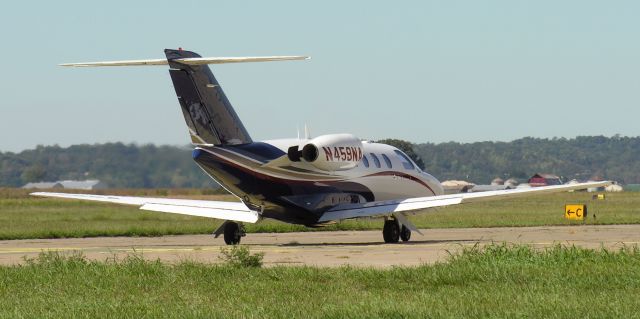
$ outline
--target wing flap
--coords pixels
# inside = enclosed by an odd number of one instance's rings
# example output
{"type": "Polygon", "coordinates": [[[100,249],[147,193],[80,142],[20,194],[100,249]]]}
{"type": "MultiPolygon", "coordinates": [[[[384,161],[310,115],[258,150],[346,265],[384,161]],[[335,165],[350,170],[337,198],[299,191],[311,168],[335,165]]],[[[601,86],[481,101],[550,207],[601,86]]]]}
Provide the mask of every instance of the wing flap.
{"type": "Polygon", "coordinates": [[[340,205],[326,212],[320,217],[319,222],[324,222],[328,221],[364,217],[379,216],[394,212],[399,212],[415,210],[434,207],[439,207],[451,205],[460,204],[462,200],[461,196],[441,198],[437,195],[432,197],[416,198],[399,201],[386,201],[374,202],[363,204],[354,204],[340,205]]]}
{"type": "Polygon", "coordinates": [[[140,206],[140,209],[144,210],[187,215],[252,223],[256,223],[259,218],[258,212],[251,210],[241,202],[231,202],[198,200],[176,199],[121,196],[82,194],[54,193],[44,192],[36,192],[30,194],[35,196],[61,198],[105,202],[119,204],[140,206]]]}
{"type": "Polygon", "coordinates": [[[205,217],[226,220],[232,220],[241,222],[254,223],[258,221],[259,217],[257,212],[250,210],[246,211],[215,209],[203,207],[199,207],[178,205],[158,204],[151,203],[149,204],[145,204],[140,207],[141,210],[146,210],[159,212],[172,213],[194,216],[205,217]]]}

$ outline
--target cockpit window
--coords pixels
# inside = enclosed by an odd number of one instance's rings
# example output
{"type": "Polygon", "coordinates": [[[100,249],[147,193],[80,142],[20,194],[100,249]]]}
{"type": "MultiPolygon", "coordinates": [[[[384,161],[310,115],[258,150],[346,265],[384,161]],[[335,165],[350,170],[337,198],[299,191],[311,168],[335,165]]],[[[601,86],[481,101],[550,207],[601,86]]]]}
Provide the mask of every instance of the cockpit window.
{"type": "Polygon", "coordinates": [[[362,160],[363,163],[366,168],[369,168],[369,162],[367,157],[365,156],[367,155],[363,155],[362,160]]]}
{"type": "Polygon", "coordinates": [[[389,158],[386,154],[382,154],[382,156],[388,168],[392,168],[392,164],[389,158]]]}
{"type": "Polygon", "coordinates": [[[376,167],[379,168],[381,167],[380,162],[378,158],[374,153],[370,153],[371,156],[373,160],[376,167]]]}
{"type": "Polygon", "coordinates": [[[398,150],[394,150],[394,151],[399,157],[402,163],[404,168],[408,170],[414,170],[415,168],[414,164],[412,162],[407,155],[398,150]]]}

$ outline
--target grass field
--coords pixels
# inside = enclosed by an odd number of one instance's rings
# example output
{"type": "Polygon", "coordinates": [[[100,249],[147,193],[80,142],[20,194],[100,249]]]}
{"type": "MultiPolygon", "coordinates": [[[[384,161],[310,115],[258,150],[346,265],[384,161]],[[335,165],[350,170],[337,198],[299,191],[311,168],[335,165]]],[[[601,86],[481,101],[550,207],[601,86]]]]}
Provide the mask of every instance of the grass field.
{"type": "Polygon", "coordinates": [[[445,263],[427,266],[382,270],[362,268],[324,268],[302,267],[247,268],[224,265],[206,265],[187,261],[173,265],[132,257],[123,261],[93,262],[78,256],[64,257],[55,253],[43,254],[39,259],[22,266],[0,266],[0,318],[32,317],[37,318],[57,317],[170,318],[196,317],[209,318],[338,318],[459,318],[463,317],[520,318],[636,318],[640,316],[640,251],[635,247],[616,252],[557,247],[538,252],[526,246],[509,247],[495,244],[483,251],[471,249],[445,263]]]}
{"type": "MultiPolygon", "coordinates": [[[[17,189],[0,189],[0,239],[47,238],[101,236],[155,236],[171,234],[199,234],[210,233],[220,224],[217,220],[162,213],[140,211],[136,207],[81,201],[28,197],[28,191],[17,189]]],[[[564,193],[490,202],[461,205],[437,209],[411,218],[418,227],[425,228],[562,225],[577,224],[563,219],[563,206],[568,203],[587,203],[592,216],[584,223],[591,224],[619,224],[640,223],[640,192],[626,192],[607,195],[607,200],[591,200],[592,193],[564,193]]],[[[148,196],[160,197],[164,196],[218,200],[235,200],[234,196],[203,193],[199,190],[110,190],[107,192],[123,195],[148,196]]],[[[309,231],[313,229],[266,220],[256,224],[247,224],[247,232],[272,232],[309,231]]],[[[341,222],[318,230],[381,229],[382,223],[380,219],[366,219],[341,222]]]]}

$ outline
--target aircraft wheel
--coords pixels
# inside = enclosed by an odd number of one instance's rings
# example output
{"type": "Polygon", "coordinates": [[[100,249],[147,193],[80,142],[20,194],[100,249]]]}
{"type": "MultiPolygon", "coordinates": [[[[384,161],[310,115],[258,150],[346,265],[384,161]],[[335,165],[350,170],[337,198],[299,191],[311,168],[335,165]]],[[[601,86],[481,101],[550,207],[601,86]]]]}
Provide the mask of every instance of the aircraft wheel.
{"type": "Polygon", "coordinates": [[[384,224],[383,231],[383,236],[385,243],[396,243],[399,241],[400,237],[400,228],[398,224],[395,220],[386,220],[384,224]]]}
{"type": "Polygon", "coordinates": [[[403,225],[401,230],[400,233],[400,238],[405,242],[409,241],[411,237],[411,230],[406,227],[403,225]]]}
{"type": "Polygon", "coordinates": [[[243,234],[242,230],[239,224],[235,222],[227,222],[224,229],[224,240],[227,245],[236,245],[240,243],[241,238],[243,234]]]}

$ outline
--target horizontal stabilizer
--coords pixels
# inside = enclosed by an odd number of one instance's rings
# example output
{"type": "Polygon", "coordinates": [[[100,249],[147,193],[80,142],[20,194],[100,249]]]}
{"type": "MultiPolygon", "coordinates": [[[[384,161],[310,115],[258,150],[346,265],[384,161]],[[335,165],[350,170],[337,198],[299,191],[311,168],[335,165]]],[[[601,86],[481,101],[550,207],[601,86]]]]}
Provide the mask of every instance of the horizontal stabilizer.
{"type": "MultiPolygon", "coordinates": [[[[295,60],[306,60],[311,58],[307,56],[265,56],[263,57],[204,57],[182,58],[173,59],[170,61],[188,65],[197,65],[218,64],[233,63],[256,62],[282,61],[295,60]]],[[[168,59],[147,59],[145,60],[133,60],[111,61],[93,62],[71,63],[60,64],[60,66],[75,67],[94,67],[117,66],[139,66],[162,65],[168,65],[168,59]]]]}

